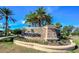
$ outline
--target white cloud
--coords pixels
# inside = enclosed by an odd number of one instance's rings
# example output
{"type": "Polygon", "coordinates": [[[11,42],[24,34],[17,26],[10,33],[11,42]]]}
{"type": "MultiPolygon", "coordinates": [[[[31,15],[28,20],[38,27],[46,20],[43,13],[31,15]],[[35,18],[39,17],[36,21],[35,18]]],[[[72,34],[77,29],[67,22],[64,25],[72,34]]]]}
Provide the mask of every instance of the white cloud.
{"type": "Polygon", "coordinates": [[[25,22],[25,20],[23,20],[22,23],[23,25],[25,22]]]}
{"type": "Polygon", "coordinates": [[[17,25],[17,23],[24,24],[25,22],[25,20],[21,20],[15,23],[9,24],[10,26],[17,25]]]}
{"type": "Polygon", "coordinates": [[[4,25],[2,24],[4,23],[0,23],[0,26],[4,25]]]}

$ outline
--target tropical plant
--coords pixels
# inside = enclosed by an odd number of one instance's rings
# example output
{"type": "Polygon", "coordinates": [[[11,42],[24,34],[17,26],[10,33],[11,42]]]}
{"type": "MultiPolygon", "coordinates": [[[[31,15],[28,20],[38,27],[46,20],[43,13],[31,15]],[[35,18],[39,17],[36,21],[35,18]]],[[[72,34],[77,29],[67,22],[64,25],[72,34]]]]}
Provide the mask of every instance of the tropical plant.
{"type": "Polygon", "coordinates": [[[55,25],[56,28],[59,29],[62,27],[61,23],[59,22],[58,21],[55,25]]]}
{"type": "Polygon", "coordinates": [[[42,25],[41,23],[44,23],[42,22],[45,17],[46,11],[45,13],[45,9],[42,7],[41,7],[36,10],[38,22],[39,27],[43,26],[42,25]]]}
{"type": "Polygon", "coordinates": [[[11,10],[8,8],[0,8],[0,16],[5,18],[6,23],[5,24],[5,36],[9,35],[8,34],[8,21],[10,21],[10,20],[14,22],[15,22],[15,19],[12,17],[11,16],[13,15],[12,10],[11,10]]]}
{"type": "Polygon", "coordinates": [[[72,31],[72,35],[79,35],[79,28],[75,28],[73,32],[72,31]]]}
{"type": "Polygon", "coordinates": [[[61,38],[61,30],[62,24],[58,22],[54,25],[56,29],[57,38],[58,37],[60,40],[61,38]]]}
{"type": "Polygon", "coordinates": [[[38,23],[40,27],[44,25],[48,25],[52,23],[51,22],[52,16],[46,13],[46,10],[42,7],[41,7],[36,10],[38,21],[38,23]]]}
{"type": "Polygon", "coordinates": [[[38,8],[35,12],[31,12],[31,13],[25,16],[26,24],[28,22],[32,24],[32,27],[34,25],[35,26],[39,26],[39,27],[49,24],[51,24],[51,19],[52,19],[51,15],[47,14],[44,8],[42,7],[38,8]]]}
{"type": "Polygon", "coordinates": [[[37,23],[35,23],[36,21],[35,16],[36,18],[36,13],[34,12],[33,14],[31,11],[31,13],[25,16],[25,21],[26,19],[28,20],[24,23],[32,24],[30,25],[33,26],[37,23]]]}
{"type": "Polygon", "coordinates": [[[71,35],[72,32],[74,27],[70,25],[68,26],[64,26],[62,30],[61,31],[63,37],[66,38],[70,35],[71,35]]]}
{"type": "Polygon", "coordinates": [[[22,31],[20,29],[16,29],[11,32],[16,35],[21,34],[22,31]]]}

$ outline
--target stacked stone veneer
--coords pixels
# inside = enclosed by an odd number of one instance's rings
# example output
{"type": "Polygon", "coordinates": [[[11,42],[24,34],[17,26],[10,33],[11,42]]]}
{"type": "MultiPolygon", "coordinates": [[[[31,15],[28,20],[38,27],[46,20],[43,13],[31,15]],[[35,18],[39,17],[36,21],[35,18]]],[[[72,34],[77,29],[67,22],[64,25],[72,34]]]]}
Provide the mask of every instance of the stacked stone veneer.
{"type": "Polygon", "coordinates": [[[46,29],[43,30],[44,34],[45,34],[43,38],[47,41],[48,40],[58,40],[56,33],[55,29],[56,31],[55,27],[52,26],[52,25],[48,25],[44,27],[46,29]]]}
{"type": "Polygon", "coordinates": [[[42,40],[46,40],[44,41],[51,40],[57,40],[58,39],[56,34],[55,29],[53,26],[54,25],[47,25],[43,27],[38,27],[30,28],[26,28],[26,31],[24,32],[31,32],[32,29],[34,32],[34,33],[38,33],[42,36],[38,37],[26,37],[31,39],[35,39],[39,40],[37,39],[42,40]]]}

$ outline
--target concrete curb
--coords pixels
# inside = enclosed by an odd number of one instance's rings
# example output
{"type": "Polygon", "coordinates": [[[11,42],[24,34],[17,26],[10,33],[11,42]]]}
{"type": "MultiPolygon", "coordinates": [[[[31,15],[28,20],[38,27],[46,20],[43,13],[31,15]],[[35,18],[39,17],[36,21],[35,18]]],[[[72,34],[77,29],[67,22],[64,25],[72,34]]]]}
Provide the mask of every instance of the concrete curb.
{"type": "Polygon", "coordinates": [[[2,40],[6,38],[9,38],[16,37],[16,35],[14,36],[10,36],[4,37],[0,37],[0,40],[2,40]]]}
{"type": "Polygon", "coordinates": [[[67,52],[64,50],[67,50],[74,49],[76,45],[76,44],[71,41],[73,40],[70,40],[71,44],[70,45],[62,46],[56,46],[44,45],[36,43],[25,42],[16,40],[14,40],[14,43],[18,45],[23,46],[28,48],[32,48],[38,50],[48,52],[67,52]]]}

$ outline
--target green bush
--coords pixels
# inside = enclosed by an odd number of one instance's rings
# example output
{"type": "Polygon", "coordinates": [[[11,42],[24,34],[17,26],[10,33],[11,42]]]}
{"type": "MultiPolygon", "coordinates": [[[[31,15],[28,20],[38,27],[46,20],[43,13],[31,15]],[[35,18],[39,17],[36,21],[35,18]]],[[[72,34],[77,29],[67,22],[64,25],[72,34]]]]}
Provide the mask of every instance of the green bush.
{"type": "Polygon", "coordinates": [[[77,28],[73,31],[72,35],[79,35],[79,28],[77,28]]]}
{"type": "Polygon", "coordinates": [[[74,42],[75,43],[78,45],[79,45],[79,39],[75,39],[74,42]]]}
{"type": "Polygon", "coordinates": [[[16,29],[11,32],[16,35],[21,34],[22,31],[20,29],[16,29]]]}

